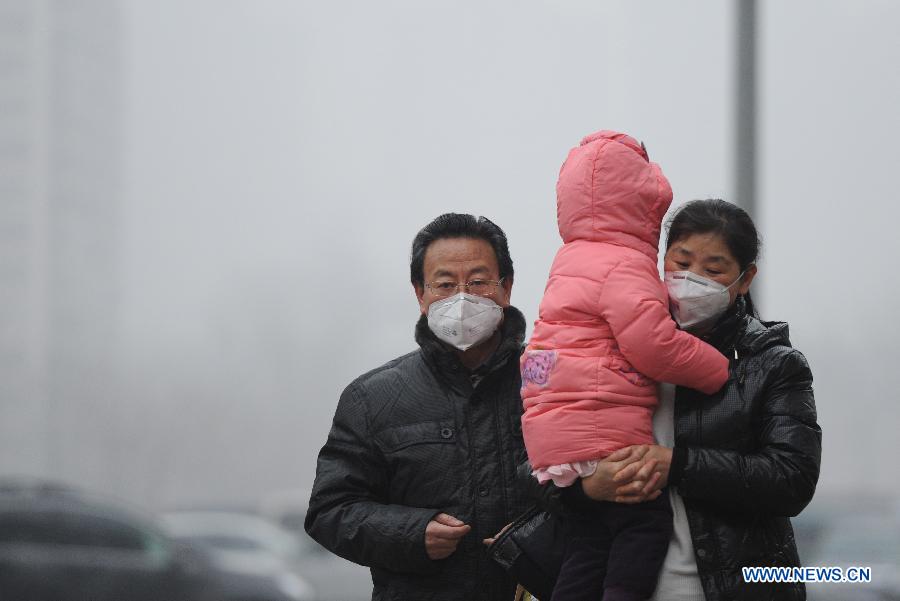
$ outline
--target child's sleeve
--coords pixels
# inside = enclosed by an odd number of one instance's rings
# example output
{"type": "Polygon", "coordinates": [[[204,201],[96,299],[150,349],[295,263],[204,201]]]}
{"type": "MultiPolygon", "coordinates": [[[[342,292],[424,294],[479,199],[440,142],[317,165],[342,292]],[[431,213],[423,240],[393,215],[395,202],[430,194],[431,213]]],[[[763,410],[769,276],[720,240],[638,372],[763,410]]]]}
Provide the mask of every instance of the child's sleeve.
{"type": "Polygon", "coordinates": [[[608,322],[622,354],[639,372],[655,380],[689,387],[710,394],[720,389],[728,378],[728,360],[716,349],[694,336],[678,329],[669,312],[666,290],[653,265],[647,262],[630,260],[621,262],[608,275],[600,294],[599,307],[601,316],[608,322]]]}

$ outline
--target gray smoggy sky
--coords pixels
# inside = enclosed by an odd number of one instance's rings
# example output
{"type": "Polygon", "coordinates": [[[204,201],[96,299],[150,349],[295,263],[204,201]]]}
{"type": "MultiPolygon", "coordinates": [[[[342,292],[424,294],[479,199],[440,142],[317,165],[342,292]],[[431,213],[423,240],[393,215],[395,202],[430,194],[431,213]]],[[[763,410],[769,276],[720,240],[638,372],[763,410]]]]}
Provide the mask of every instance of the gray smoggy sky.
{"type": "MultiPolygon", "coordinates": [[[[186,375],[211,394],[207,400],[164,399],[180,407],[190,401],[218,433],[210,461],[225,459],[246,467],[245,477],[261,488],[277,485],[308,486],[340,392],[355,376],[411,349],[417,308],[408,279],[408,249],[416,230],[442,212],[455,211],[487,215],[507,231],[517,272],[513,301],[533,321],[551,260],[559,243],[555,219],[555,181],[562,159],[583,135],[600,128],[619,128],[645,140],[655,160],[662,164],[680,198],[729,194],[731,14],[726,3],[656,4],[653,12],[627,4],[494,2],[174,3],[131,3],[128,82],[130,114],[125,328],[141,369],[174,355],[211,371],[206,382],[186,375]],[[252,436],[264,464],[250,463],[234,440],[236,431],[252,436]],[[247,394],[218,399],[213,390],[247,385],[247,394]]],[[[197,480],[185,471],[188,480],[173,486],[181,491],[197,480]]]]}
{"type": "MultiPolygon", "coordinates": [[[[128,0],[121,3],[121,197],[117,240],[116,373],[109,379],[117,394],[101,419],[117,435],[98,442],[86,434],[61,475],[154,507],[215,501],[248,502],[276,489],[308,487],[339,395],[352,378],[410,350],[418,309],[408,281],[408,249],[416,230],[442,212],[485,214],[506,230],[517,271],[512,300],[532,322],[559,239],[555,221],[555,180],[568,149],[596,129],[619,129],[643,140],[672,183],[677,203],[694,198],[733,197],[734,20],[733,1],[563,2],[306,1],[128,0]]],[[[759,228],[765,242],[757,285],[763,318],[790,321],[793,340],[811,362],[825,445],[820,491],[898,492],[900,484],[883,476],[883,464],[898,454],[897,284],[893,262],[899,255],[894,173],[900,160],[898,4],[885,0],[767,2],[759,2],[759,228]]],[[[73,420],[74,441],[84,426],[73,420]]]]}

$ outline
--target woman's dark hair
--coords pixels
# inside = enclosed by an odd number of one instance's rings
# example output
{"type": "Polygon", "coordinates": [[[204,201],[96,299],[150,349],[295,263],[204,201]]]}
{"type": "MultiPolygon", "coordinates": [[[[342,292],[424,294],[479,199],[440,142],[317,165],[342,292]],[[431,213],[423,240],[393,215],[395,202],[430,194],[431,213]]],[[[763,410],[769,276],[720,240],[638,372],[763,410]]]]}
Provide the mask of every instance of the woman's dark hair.
{"type": "MultiPolygon", "coordinates": [[[[682,206],[669,220],[666,245],[667,252],[673,243],[695,234],[715,233],[721,237],[737,261],[741,272],[757,261],[761,243],[755,226],[749,215],[740,207],[720,199],[692,200],[682,206]]],[[[754,316],[758,315],[748,289],[745,299],[747,313],[754,316]]]]}
{"type": "Polygon", "coordinates": [[[489,243],[493,249],[497,260],[500,278],[511,278],[514,273],[512,260],[509,253],[507,239],[502,229],[485,217],[475,217],[469,214],[447,213],[436,218],[420,230],[415,237],[412,244],[410,263],[410,272],[411,282],[415,285],[424,286],[424,260],[427,249],[434,240],[449,238],[464,238],[481,239],[489,243]]]}

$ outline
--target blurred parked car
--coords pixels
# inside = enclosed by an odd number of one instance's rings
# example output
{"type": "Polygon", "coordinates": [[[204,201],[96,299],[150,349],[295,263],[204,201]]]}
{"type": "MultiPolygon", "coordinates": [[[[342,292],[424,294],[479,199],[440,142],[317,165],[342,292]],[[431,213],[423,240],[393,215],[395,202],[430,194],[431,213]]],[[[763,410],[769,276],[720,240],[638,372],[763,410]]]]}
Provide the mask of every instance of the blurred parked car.
{"type": "Polygon", "coordinates": [[[373,586],[369,569],[332,554],[309,536],[303,526],[310,494],[308,489],[292,489],[275,492],[265,496],[259,506],[259,512],[293,533],[299,542],[300,565],[298,569],[316,589],[318,601],[368,601],[371,597],[373,586]]]}
{"type": "Polygon", "coordinates": [[[0,481],[0,599],[20,601],[153,601],[214,601],[218,598],[214,582],[209,579],[208,559],[201,554],[175,544],[150,519],[120,505],[79,491],[71,487],[35,480],[8,480],[0,481]]]}
{"type": "Polygon", "coordinates": [[[900,601],[900,522],[895,515],[888,513],[858,513],[833,518],[825,527],[815,553],[804,563],[808,566],[837,566],[845,570],[849,567],[871,567],[871,583],[815,583],[807,585],[809,601],[900,601]]]}
{"type": "Polygon", "coordinates": [[[894,501],[890,495],[833,494],[817,494],[810,504],[798,516],[791,518],[802,566],[815,565],[811,562],[819,555],[821,546],[833,526],[851,516],[868,515],[880,520],[893,520],[894,510],[894,501]]]}
{"type": "Polygon", "coordinates": [[[201,546],[209,552],[226,592],[224,599],[238,601],[312,601],[317,599],[314,588],[302,577],[297,568],[300,555],[297,541],[293,535],[266,519],[256,515],[234,511],[208,510],[170,511],[162,515],[162,524],[169,535],[182,542],[201,546]]]}

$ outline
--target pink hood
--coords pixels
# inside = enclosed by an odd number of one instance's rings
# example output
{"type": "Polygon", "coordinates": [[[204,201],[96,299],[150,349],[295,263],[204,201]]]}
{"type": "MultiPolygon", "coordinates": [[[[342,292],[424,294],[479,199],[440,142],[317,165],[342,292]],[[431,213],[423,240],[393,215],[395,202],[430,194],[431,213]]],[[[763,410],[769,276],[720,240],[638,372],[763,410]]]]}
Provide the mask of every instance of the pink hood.
{"type": "Polygon", "coordinates": [[[657,258],[661,221],[672,200],[671,187],[658,166],[649,161],[643,146],[627,135],[603,130],[586,138],[569,154],[560,171],[557,197],[559,230],[564,242],[554,259],[531,339],[522,358],[523,435],[533,467],[538,468],[603,457],[625,445],[653,443],[651,418],[657,402],[655,380],[691,387],[710,395],[728,379],[728,360],[717,350],[687,332],[678,330],[670,315],[667,291],[659,276],[657,258]]]}
{"type": "Polygon", "coordinates": [[[579,240],[606,242],[639,250],[656,260],[662,219],[669,207],[672,199],[672,191],[668,181],[657,164],[649,161],[645,148],[633,138],[623,133],[604,130],[585,137],[578,147],[572,149],[561,168],[557,188],[557,214],[559,231],[564,243],[579,240]]]}

